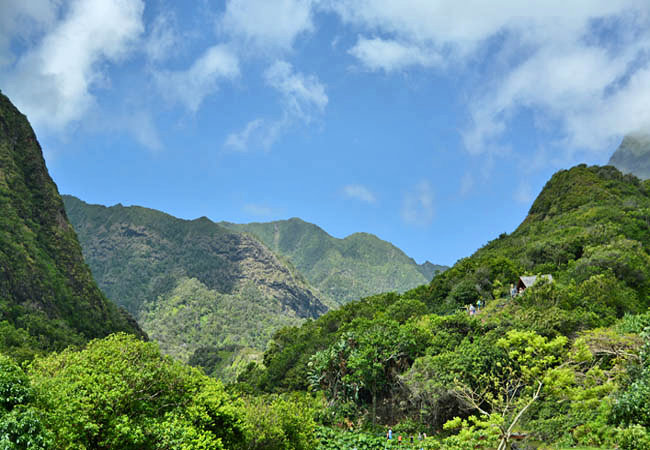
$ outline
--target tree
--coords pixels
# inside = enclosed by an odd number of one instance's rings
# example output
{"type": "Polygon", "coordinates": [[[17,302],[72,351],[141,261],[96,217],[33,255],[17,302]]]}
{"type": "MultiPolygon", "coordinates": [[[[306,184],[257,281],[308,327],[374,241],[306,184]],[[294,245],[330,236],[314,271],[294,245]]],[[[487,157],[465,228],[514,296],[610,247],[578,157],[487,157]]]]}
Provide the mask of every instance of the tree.
{"type": "Polygon", "coordinates": [[[33,393],[27,375],[8,357],[0,355],[0,449],[15,449],[36,450],[52,448],[53,443],[52,434],[44,427],[40,412],[29,405],[33,398],[33,393]]]}
{"type": "Polygon", "coordinates": [[[551,341],[530,331],[511,330],[495,344],[507,354],[506,365],[498,362],[496,367],[491,371],[482,372],[479,376],[476,384],[469,384],[460,379],[455,380],[454,393],[463,401],[484,416],[498,415],[502,418],[497,422],[501,432],[501,439],[497,450],[505,449],[512,436],[513,430],[521,418],[535,401],[540,397],[547,376],[550,370],[560,362],[565,352],[565,347],[568,341],[566,337],[560,336],[551,341]]]}
{"type": "Polygon", "coordinates": [[[35,360],[29,369],[35,396],[35,404],[46,413],[47,423],[55,433],[57,445],[63,448],[80,447],[100,449],[117,448],[127,449],[188,448],[213,449],[232,448],[242,437],[241,421],[234,400],[227,395],[219,382],[204,375],[197,369],[191,368],[162,355],[155,344],[143,342],[127,334],[116,334],[105,339],[92,341],[82,351],[68,350],[35,360]]]}

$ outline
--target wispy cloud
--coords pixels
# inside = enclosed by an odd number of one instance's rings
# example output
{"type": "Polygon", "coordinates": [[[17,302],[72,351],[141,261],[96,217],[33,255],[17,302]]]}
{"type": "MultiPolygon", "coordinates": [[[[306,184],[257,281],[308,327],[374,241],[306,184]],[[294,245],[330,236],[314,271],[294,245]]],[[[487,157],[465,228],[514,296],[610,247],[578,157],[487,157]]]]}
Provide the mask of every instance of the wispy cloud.
{"type": "Polygon", "coordinates": [[[438,52],[433,49],[410,44],[406,44],[393,40],[387,40],[379,38],[370,38],[360,37],[354,47],[348,52],[358,59],[370,70],[383,70],[387,72],[397,71],[410,66],[420,65],[427,67],[443,64],[443,59],[438,52]]]}
{"type": "Polygon", "coordinates": [[[401,214],[403,219],[407,224],[419,226],[428,226],[433,221],[434,215],[434,193],[429,181],[423,180],[416,185],[413,190],[405,194],[403,201],[401,214]]]}
{"type": "Polygon", "coordinates": [[[226,4],[226,9],[218,24],[218,28],[229,36],[235,44],[239,44],[243,51],[250,50],[269,52],[285,51],[291,48],[296,38],[302,34],[314,30],[312,6],[314,2],[310,0],[284,0],[271,2],[267,0],[229,0],[226,4]]]}
{"type": "Polygon", "coordinates": [[[536,123],[554,123],[562,136],[559,148],[568,153],[575,148],[597,151],[611,148],[612,141],[631,131],[650,128],[650,57],[650,11],[646,0],[589,0],[569,2],[558,0],[531,3],[516,0],[455,2],[405,0],[398,2],[387,0],[329,0],[320,5],[338,14],[347,26],[356,27],[361,36],[349,52],[370,70],[398,71],[416,65],[454,73],[482,63],[488,50],[490,59],[479,85],[467,95],[470,121],[461,134],[466,148],[472,154],[503,153],[502,136],[509,131],[515,118],[523,112],[532,114],[536,123]]]}
{"type": "Polygon", "coordinates": [[[466,172],[462,177],[460,181],[460,194],[463,196],[467,195],[472,189],[474,185],[474,181],[475,177],[472,173],[468,172],[466,172]]]}
{"type": "Polygon", "coordinates": [[[325,92],[325,86],[313,75],[305,75],[299,72],[294,71],[292,65],[285,61],[278,60],[265,71],[265,79],[267,84],[278,91],[281,95],[285,108],[286,113],[308,123],[310,122],[315,113],[322,113],[328,102],[328,98],[325,92]]]}
{"type": "Polygon", "coordinates": [[[219,87],[219,82],[236,78],[240,73],[238,58],[227,45],[219,44],[208,48],[188,69],[179,71],[160,71],[155,74],[157,83],[163,95],[171,101],[180,103],[192,112],[196,112],[205,98],[209,95],[215,93],[219,87]]]}
{"type": "Polygon", "coordinates": [[[15,56],[12,51],[11,46],[12,39],[18,38],[25,42],[29,42],[36,34],[50,30],[56,19],[60,6],[59,2],[51,0],[33,0],[29,1],[4,1],[0,2],[0,67],[14,62],[15,56]]]}
{"type": "MultiPolygon", "coordinates": [[[[105,64],[118,63],[133,52],[135,43],[144,30],[143,17],[144,3],[140,0],[73,0],[60,21],[54,21],[52,2],[44,4],[44,16],[31,15],[32,19],[46,29],[41,40],[22,54],[19,58],[0,78],[3,88],[12,98],[20,109],[26,112],[32,121],[58,130],[83,117],[95,101],[93,89],[110,84],[103,69],[105,64]]],[[[0,32],[6,43],[8,32],[16,30],[11,27],[0,32]]],[[[0,17],[7,5],[14,2],[1,2],[0,17]]]]}
{"type": "Polygon", "coordinates": [[[178,30],[175,15],[169,11],[165,11],[157,16],[150,25],[144,44],[144,51],[150,61],[154,63],[160,63],[166,60],[177,51],[181,44],[182,39],[178,30]]]}
{"type": "Polygon", "coordinates": [[[529,184],[525,182],[521,182],[518,186],[516,190],[514,191],[513,196],[514,200],[522,204],[530,204],[534,198],[529,184]]]}
{"type": "Polygon", "coordinates": [[[264,76],[267,85],[277,91],[280,95],[282,107],[282,116],[278,119],[271,119],[257,118],[248,122],[242,130],[230,133],[224,143],[224,147],[237,151],[247,151],[252,147],[260,147],[265,150],[269,150],[279,137],[296,123],[308,124],[322,114],[328,102],[328,97],[325,91],[325,87],[314,75],[306,75],[294,71],[292,65],[284,61],[276,61],[265,71],[264,76]]]}
{"type": "Polygon", "coordinates": [[[369,189],[362,185],[356,184],[351,184],[343,187],[343,194],[348,197],[354,199],[359,200],[370,204],[374,204],[378,201],[375,196],[369,189]]]}

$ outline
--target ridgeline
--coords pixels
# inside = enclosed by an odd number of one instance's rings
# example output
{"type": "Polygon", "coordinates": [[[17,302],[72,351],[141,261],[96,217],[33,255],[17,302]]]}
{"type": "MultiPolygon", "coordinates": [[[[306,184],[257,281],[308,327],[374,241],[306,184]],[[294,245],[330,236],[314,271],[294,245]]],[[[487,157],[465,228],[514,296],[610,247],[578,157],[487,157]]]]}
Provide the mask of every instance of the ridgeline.
{"type": "Polygon", "coordinates": [[[308,318],[315,318],[328,310],[296,270],[279,258],[258,240],[246,234],[231,231],[205,218],[188,221],[155,210],[139,207],[89,205],[73,196],[63,196],[66,210],[82,244],[84,255],[99,285],[104,292],[135,315],[145,331],[160,344],[162,351],[186,362],[191,359],[211,373],[227,367],[244,354],[246,358],[260,355],[272,333],[283,326],[298,324],[308,318]]]}
{"type": "Polygon", "coordinates": [[[296,218],[287,220],[263,223],[235,224],[221,221],[222,225],[234,230],[248,232],[257,237],[275,252],[286,257],[305,277],[314,286],[334,305],[339,305],[368,296],[384,292],[403,292],[430,281],[436,272],[443,271],[448,267],[426,262],[420,265],[395,246],[368,233],[355,233],[343,239],[334,238],[319,227],[296,218]]]}
{"type": "Polygon", "coordinates": [[[34,353],[61,349],[69,345],[80,345],[93,338],[103,337],[113,332],[122,331],[145,336],[129,314],[112,303],[100,291],[83,259],[81,249],[74,231],[68,220],[56,186],[48,173],[39,143],[26,117],[15,108],[6,96],[0,94],[0,350],[19,359],[30,359],[34,353]]]}

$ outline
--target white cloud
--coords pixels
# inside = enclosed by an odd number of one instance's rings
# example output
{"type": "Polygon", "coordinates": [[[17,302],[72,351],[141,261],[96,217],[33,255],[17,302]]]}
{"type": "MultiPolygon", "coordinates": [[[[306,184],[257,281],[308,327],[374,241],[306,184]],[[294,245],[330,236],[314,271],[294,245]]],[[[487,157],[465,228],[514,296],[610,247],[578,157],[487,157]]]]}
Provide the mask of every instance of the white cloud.
{"type": "Polygon", "coordinates": [[[243,42],[244,47],[253,47],[258,50],[273,51],[290,49],[298,35],[313,30],[312,11],[313,0],[229,0],[219,24],[220,28],[234,39],[243,42]]]}
{"type": "Polygon", "coordinates": [[[434,193],[429,182],[422,181],[415,186],[413,191],[407,193],[404,197],[401,214],[404,221],[408,224],[419,226],[426,226],[430,224],[434,217],[434,193]]]}
{"type": "Polygon", "coordinates": [[[52,26],[56,19],[61,1],[55,0],[32,0],[28,1],[0,1],[0,67],[13,62],[14,56],[10,48],[11,41],[15,39],[24,43],[28,42],[34,35],[47,29],[52,26]]]}
{"type": "Polygon", "coordinates": [[[140,0],[73,0],[70,4],[64,17],[58,22],[53,22],[51,13],[46,14],[40,22],[49,26],[40,42],[28,49],[8,71],[4,73],[1,80],[5,90],[20,109],[26,113],[32,121],[56,129],[64,128],[68,124],[81,118],[94,102],[92,87],[109,85],[104,64],[120,62],[133,49],[132,45],[143,31],[142,15],[145,4],[140,0]]]}
{"type": "Polygon", "coordinates": [[[338,14],[344,22],[362,33],[350,53],[371,70],[395,71],[417,65],[443,70],[453,77],[454,71],[482,67],[483,77],[467,96],[471,123],[463,131],[464,144],[471,153],[504,152],[500,139],[522,111],[532,112],[536,125],[552,123],[563,135],[562,143],[566,148],[575,147],[595,151],[611,148],[612,141],[635,128],[650,126],[647,83],[650,48],[650,7],[647,0],[591,0],[528,2],[517,0],[486,1],[472,0],[457,2],[438,0],[360,0],[353,2],[342,0],[324,0],[321,6],[338,14]]]}
{"type": "Polygon", "coordinates": [[[175,51],[180,44],[181,38],[177,30],[175,16],[169,12],[164,12],[157,16],[150,25],[148,35],[144,44],[144,50],[149,60],[155,63],[161,62],[169,58],[175,51]]]}
{"type": "Polygon", "coordinates": [[[205,98],[218,90],[219,81],[233,79],[240,75],[238,58],[226,45],[220,44],[208,48],[188,69],[179,71],[160,71],[155,74],[156,80],[164,96],[173,102],[181,103],[192,112],[196,112],[205,98]]]}
{"type": "Polygon", "coordinates": [[[292,66],[285,61],[277,61],[265,71],[265,79],[268,85],[276,89],[282,96],[287,114],[294,116],[301,119],[306,122],[309,122],[315,112],[322,112],[328,103],[328,98],[325,92],[325,88],[315,76],[306,76],[301,73],[294,72],[292,66]]]}
{"type": "Polygon", "coordinates": [[[360,36],[357,43],[349,52],[363,63],[367,67],[371,70],[383,70],[387,72],[396,71],[410,66],[419,65],[427,67],[442,64],[442,57],[434,50],[413,45],[405,44],[392,40],[386,40],[379,38],[368,39],[360,36]]]}
{"type": "Polygon", "coordinates": [[[323,112],[328,102],[325,86],[314,76],[307,76],[299,72],[295,72],[290,64],[284,61],[277,61],[264,72],[265,83],[280,93],[283,110],[280,119],[270,120],[259,118],[252,120],[240,131],[229,134],[224,143],[225,147],[238,151],[246,151],[252,147],[259,147],[268,151],[271,147],[282,134],[297,123],[309,124],[323,112]]]}
{"type": "Polygon", "coordinates": [[[245,152],[251,148],[259,148],[268,151],[289,124],[288,120],[284,118],[279,120],[271,121],[259,118],[251,121],[239,132],[230,133],[227,137],[224,146],[230,149],[241,152],[245,152]]]}
{"type": "Polygon", "coordinates": [[[350,198],[358,200],[371,204],[375,204],[377,201],[375,196],[369,189],[362,185],[356,184],[353,184],[344,186],[343,191],[344,195],[350,198]]]}

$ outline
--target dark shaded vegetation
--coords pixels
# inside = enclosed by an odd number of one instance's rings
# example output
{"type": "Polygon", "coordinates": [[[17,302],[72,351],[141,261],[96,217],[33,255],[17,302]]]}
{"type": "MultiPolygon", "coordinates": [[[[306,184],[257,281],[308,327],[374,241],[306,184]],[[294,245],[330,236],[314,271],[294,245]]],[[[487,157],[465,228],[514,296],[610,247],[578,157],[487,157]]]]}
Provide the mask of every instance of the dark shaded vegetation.
{"type": "Polygon", "coordinates": [[[102,337],[119,330],[143,335],[136,323],[128,314],[106,299],[95,283],[85,263],[74,231],[69,224],[56,186],[48,174],[39,144],[27,120],[4,95],[0,94],[0,350],[20,360],[31,359],[35,353],[62,349],[69,345],[79,345],[93,338],[102,337]]]}

